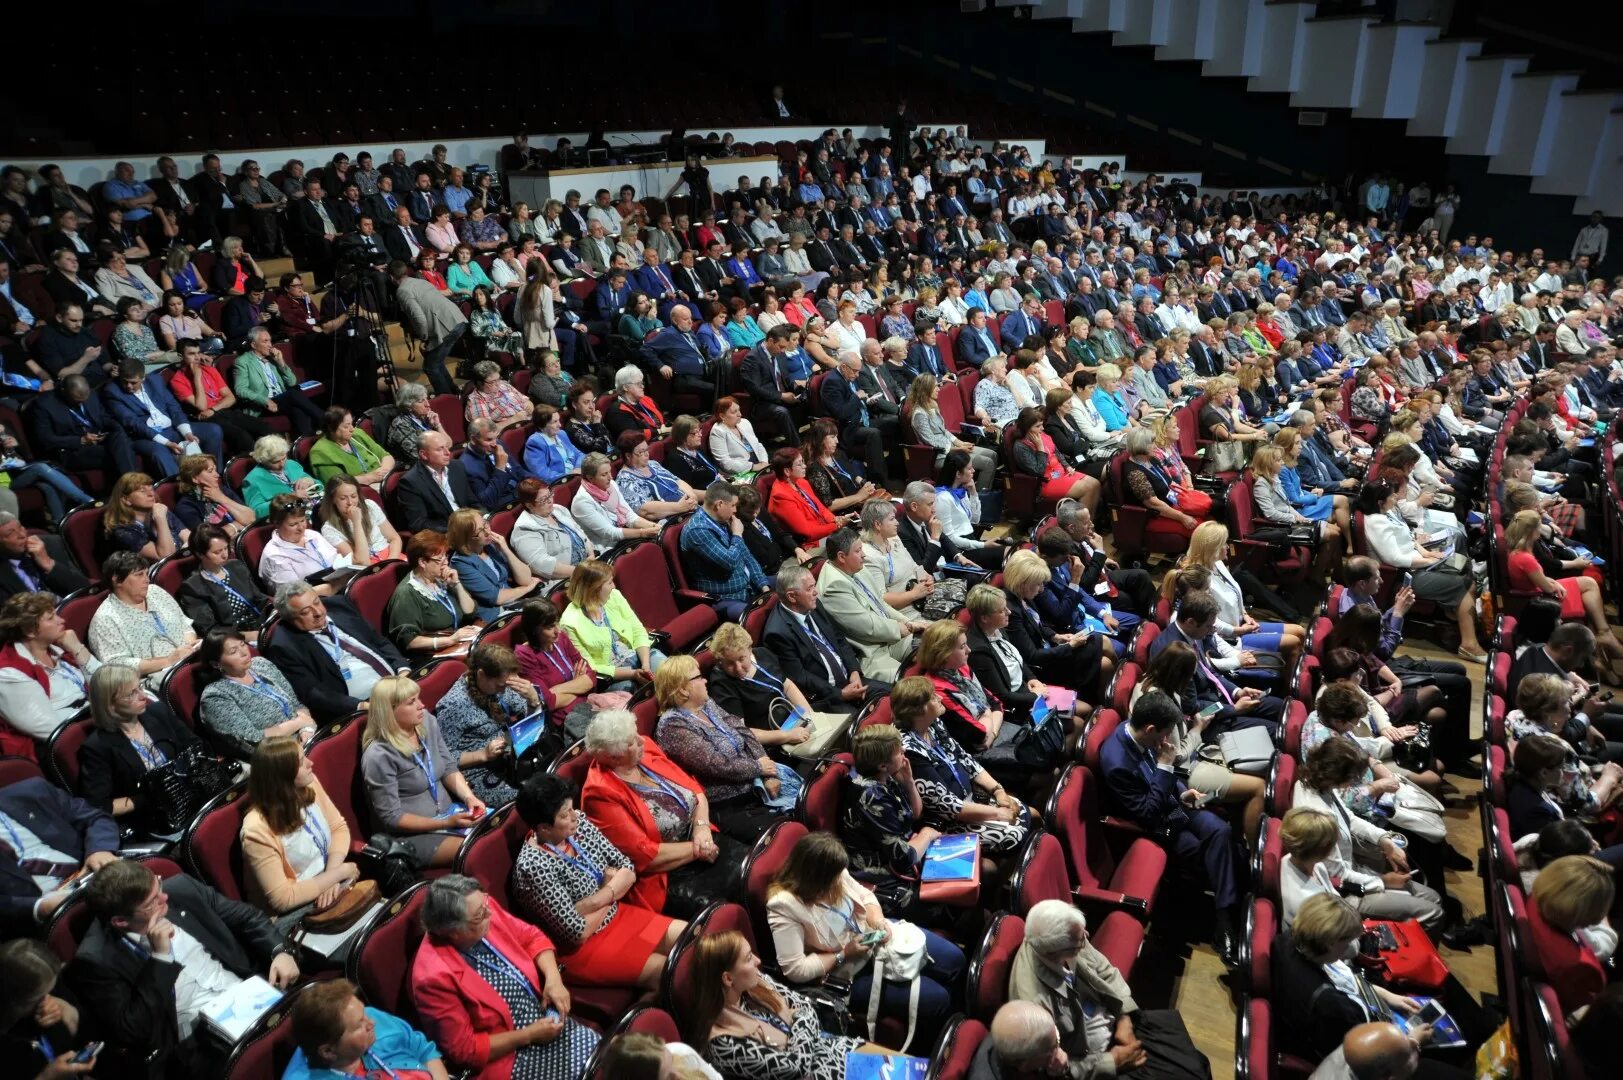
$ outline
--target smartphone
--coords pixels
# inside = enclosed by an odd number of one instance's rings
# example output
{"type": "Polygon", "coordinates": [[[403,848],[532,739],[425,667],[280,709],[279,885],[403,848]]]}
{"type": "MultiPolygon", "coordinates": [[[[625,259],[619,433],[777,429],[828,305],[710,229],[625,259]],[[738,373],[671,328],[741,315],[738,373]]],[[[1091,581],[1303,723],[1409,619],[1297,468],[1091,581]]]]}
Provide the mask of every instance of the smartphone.
{"type": "Polygon", "coordinates": [[[1419,1022],[1435,1026],[1445,1017],[1446,1013],[1440,1003],[1435,999],[1428,999],[1410,1023],[1419,1022]]]}
{"type": "Polygon", "coordinates": [[[886,935],[886,931],[882,930],[872,930],[863,934],[859,939],[860,944],[870,947],[883,941],[886,935]]]}
{"type": "Polygon", "coordinates": [[[1197,715],[1197,719],[1208,720],[1213,718],[1222,711],[1223,706],[1219,703],[1214,703],[1200,710],[1197,715]]]}
{"type": "Polygon", "coordinates": [[[75,1064],[87,1063],[98,1055],[104,1047],[105,1043],[101,1041],[97,1041],[88,1044],[72,1058],[75,1064]]]}
{"type": "Polygon", "coordinates": [[[1402,588],[1412,588],[1413,580],[1413,574],[1406,571],[1403,576],[1402,583],[1402,588]]]}

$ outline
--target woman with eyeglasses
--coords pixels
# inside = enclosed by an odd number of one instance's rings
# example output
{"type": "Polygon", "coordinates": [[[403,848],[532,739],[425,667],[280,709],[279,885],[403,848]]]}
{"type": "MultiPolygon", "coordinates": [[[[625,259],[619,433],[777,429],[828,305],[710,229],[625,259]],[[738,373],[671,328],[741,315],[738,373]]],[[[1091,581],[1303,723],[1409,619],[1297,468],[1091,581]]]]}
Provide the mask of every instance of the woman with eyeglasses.
{"type": "Polygon", "coordinates": [[[170,762],[201,741],[165,704],[148,695],[133,667],[114,662],[98,668],[90,677],[89,692],[93,730],[79,750],[79,790],[85,801],[127,824],[144,825],[142,782],[147,773],[170,762]]]}
{"type": "Polygon", "coordinates": [[[460,582],[458,572],[450,564],[446,534],[425,530],[414,534],[406,549],[406,557],[410,570],[392,595],[385,610],[385,631],[400,651],[418,662],[426,661],[432,654],[448,647],[473,640],[480,628],[472,623],[478,604],[460,582]]]}

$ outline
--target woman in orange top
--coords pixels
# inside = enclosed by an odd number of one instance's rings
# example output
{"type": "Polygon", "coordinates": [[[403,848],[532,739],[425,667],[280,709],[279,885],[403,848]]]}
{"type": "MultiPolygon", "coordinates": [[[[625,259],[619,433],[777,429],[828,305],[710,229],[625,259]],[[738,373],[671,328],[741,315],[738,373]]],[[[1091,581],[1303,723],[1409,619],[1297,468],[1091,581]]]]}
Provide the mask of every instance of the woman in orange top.
{"type": "Polygon", "coordinates": [[[767,509],[801,544],[821,547],[822,541],[845,521],[854,522],[858,516],[854,513],[839,518],[821,502],[806,480],[807,464],[802,452],[795,448],[782,448],[773,455],[769,466],[775,478],[768,497],[767,509]]]}

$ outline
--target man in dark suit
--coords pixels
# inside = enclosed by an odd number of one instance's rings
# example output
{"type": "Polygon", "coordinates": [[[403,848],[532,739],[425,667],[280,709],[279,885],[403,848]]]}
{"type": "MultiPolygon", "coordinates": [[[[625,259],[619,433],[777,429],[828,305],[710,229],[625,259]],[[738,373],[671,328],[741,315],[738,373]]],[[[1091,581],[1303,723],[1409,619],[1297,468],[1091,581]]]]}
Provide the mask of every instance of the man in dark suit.
{"type": "Polygon", "coordinates": [[[971,307],[968,312],[968,324],[960,331],[954,347],[954,356],[978,369],[992,356],[1003,355],[1003,351],[997,342],[995,329],[990,326],[987,313],[979,307],[971,307]]]}
{"type": "Polygon", "coordinates": [[[461,508],[480,508],[461,462],[453,459],[451,439],[443,433],[430,430],[418,442],[419,461],[408,469],[401,479],[394,494],[401,525],[414,531],[425,529],[444,531],[453,512],[461,508]]]}
{"type": "Polygon", "coordinates": [[[154,371],[148,376],[140,359],[126,359],[121,366],[118,378],[101,387],[100,397],[109,414],[124,430],[130,440],[132,449],[146,458],[161,478],[177,475],[180,457],[187,453],[187,444],[195,443],[223,469],[223,431],[217,423],[189,419],[167,385],[165,371],[154,371]]]}
{"type": "Polygon", "coordinates": [[[680,304],[672,307],[670,313],[672,325],[661,330],[641,345],[642,366],[671,380],[674,389],[679,393],[695,393],[709,401],[716,395],[715,377],[706,373],[706,358],[694,332],[694,316],[688,306],[680,304]]]}
{"type": "Polygon", "coordinates": [[[784,674],[802,690],[816,709],[845,711],[864,702],[868,697],[889,691],[889,684],[862,676],[859,656],[819,604],[815,576],[801,564],[786,565],[776,574],[775,587],[780,602],[769,612],[764,626],[762,643],[783,662],[784,674]]]}
{"type": "Polygon", "coordinates": [[[794,348],[798,334],[792,325],[782,324],[769,329],[765,338],[747,354],[740,367],[740,377],[751,399],[755,425],[765,434],[781,438],[786,443],[794,442],[799,423],[805,413],[805,387],[797,384],[782,357],[794,348]]]}
{"type": "Polygon", "coordinates": [[[806,249],[807,257],[814,271],[824,273],[835,273],[843,268],[830,240],[831,233],[826,225],[818,229],[815,238],[808,243],[806,249]]]}
{"type": "Polygon", "coordinates": [[[828,374],[821,384],[822,405],[839,426],[841,443],[848,453],[864,462],[868,478],[881,487],[888,487],[888,480],[883,437],[866,404],[858,393],[857,381],[862,365],[860,354],[853,352],[843,352],[838,356],[838,369],[828,374]]]}
{"type": "Polygon", "coordinates": [[[379,224],[395,221],[395,211],[402,205],[394,190],[394,182],[392,178],[380,173],[377,182],[377,191],[365,199],[365,209],[379,224]]]}
{"type": "Polygon", "coordinates": [[[228,186],[228,178],[224,175],[218,155],[208,154],[202,160],[202,171],[192,177],[190,183],[192,196],[201,207],[199,214],[205,238],[213,241],[214,249],[218,251],[224,236],[234,233],[233,216],[237,205],[228,186]]]}
{"type": "Polygon", "coordinates": [[[409,210],[404,207],[398,207],[393,216],[393,223],[383,230],[383,243],[391,259],[404,262],[415,267],[419,253],[428,245],[421,227],[413,222],[409,210]]]}
{"type": "Polygon", "coordinates": [[[261,976],[279,989],[291,986],[300,976],[293,949],[262,911],[244,902],[230,900],[208,886],[184,874],[162,880],[141,862],[114,859],[99,870],[86,890],[86,902],[94,917],[67,973],[89,1023],[113,1047],[137,1061],[152,1060],[154,1073],[173,1077],[219,1075],[231,1048],[203,1025],[199,1014],[251,976],[261,976]]]}
{"type": "Polygon", "coordinates": [[[916,340],[909,346],[907,356],[907,366],[917,374],[929,373],[939,381],[949,372],[938,341],[938,333],[935,324],[921,320],[915,326],[916,340]]]}
{"type": "Polygon", "coordinates": [[[371,688],[380,677],[409,671],[409,664],[379,629],[368,623],[348,600],[340,596],[321,598],[308,583],[301,580],[284,585],[275,594],[280,619],[262,650],[299,690],[300,696],[318,722],[329,723],[353,716],[367,698],[371,688]]]}
{"type": "Polygon", "coordinates": [[[901,511],[897,516],[899,536],[909,554],[922,569],[933,575],[938,574],[943,561],[963,566],[996,571],[1003,565],[1008,549],[999,545],[970,548],[961,547],[953,538],[942,531],[935,515],[936,492],[932,485],[923,481],[908,483],[903,496],[901,511]]]}
{"type": "Polygon", "coordinates": [[[0,603],[18,593],[44,591],[64,596],[88,585],[88,580],[72,562],[60,538],[56,534],[32,535],[11,512],[0,512],[0,603]]]}
{"type": "Polygon", "coordinates": [[[1182,709],[1170,696],[1152,692],[1139,699],[1130,716],[1101,746],[1100,756],[1105,785],[1118,811],[1152,833],[1163,834],[1171,855],[1181,863],[1200,872],[1214,894],[1216,907],[1213,944],[1224,962],[1231,967],[1238,961],[1234,911],[1241,898],[1234,863],[1234,838],[1229,823],[1211,811],[1198,808],[1203,795],[1180,780],[1172,768],[1178,752],[1178,733],[1184,721],[1182,709]]]}
{"type": "Polygon", "coordinates": [[[344,230],[338,205],[326,198],[320,180],[308,179],[305,183],[305,199],[290,200],[287,214],[292,246],[319,285],[330,281],[333,264],[333,247],[337,238],[344,230]]]}
{"type": "Polygon", "coordinates": [[[56,887],[79,871],[96,871],[115,859],[120,837],[119,826],[109,815],[39,777],[31,777],[0,788],[0,931],[9,936],[31,936],[72,894],[56,887]]]}
{"type": "Polygon", "coordinates": [[[668,268],[661,264],[658,249],[650,245],[643,250],[642,265],[632,271],[629,276],[630,287],[647,295],[656,304],[662,320],[668,320],[670,307],[678,300],[676,283],[668,268]]]}
{"type": "Polygon", "coordinates": [[[414,186],[405,199],[405,204],[408,208],[413,222],[424,227],[433,220],[433,213],[438,197],[434,191],[432,179],[427,172],[419,172],[414,179],[414,186]]]}
{"type": "Polygon", "coordinates": [[[1284,712],[1285,702],[1254,688],[1242,688],[1218,672],[1208,661],[1208,640],[1215,633],[1218,613],[1217,601],[1208,593],[1196,592],[1186,596],[1180,605],[1177,617],[1149,648],[1151,660],[1174,641],[1181,641],[1195,650],[1196,669],[1182,695],[1184,704],[1195,712],[1216,704],[1221,709],[1209,724],[1208,739],[1224,732],[1264,724],[1276,735],[1284,712]]]}
{"type": "Polygon", "coordinates": [[[46,454],[68,471],[110,470],[120,474],[137,471],[139,465],[128,435],[91,394],[89,383],[81,373],[63,378],[52,393],[38,396],[34,404],[31,443],[36,452],[46,454]]]}
{"type": "Polygon", "coordinates": [[[1004,351],[1011,354],[1022,347],[1025,340],[1033,335],[1041,336],[1044,325],[1041,300],[1035,293],[1026,295],[1019,310],[1008,315],[1002,324],[1000,338],[1004,351]]]}
{"type": "Polygon", "coordinates": [[[1580,623],[1563,623],[1554,629],[1543,646],[1531,646],[1515,659],[1506,681],[1508,696],[1514,702],[1517,689],[1524,678],[1535,673],[1553,675],[1572,684],[1575,698],[1574,713],[1564,733],[1575,746],[1588,744],[1593,751],[1601,751],[1603,742],[1623,742],[1623,705],[1598,701],[1590,688],[1575,672],[1589,666],[1597,645],[1594,631],[1580,623]]]}
{"type": "MultiPolygon", "coordinates": [[[[703,300],[717,298],[697,269],[695,254],[691,248],[682,251],[676,265],[669,268],[669,272],[677,293],[678,300],[690,306],[690,312],[703,300]]],[[[669,309],[662,318],[671,318],[669,312],[675,309],[669,309]]]]}
{"type": "Polygon", "coordinates": [[[595,288],[592,295],[593,313],[595,318],[604,322],[613,330],[617,331],[619,320],[626,310],[632,294],[632,289],[627,282],[627,270],[617,267],[610,270],[595,288]]]}

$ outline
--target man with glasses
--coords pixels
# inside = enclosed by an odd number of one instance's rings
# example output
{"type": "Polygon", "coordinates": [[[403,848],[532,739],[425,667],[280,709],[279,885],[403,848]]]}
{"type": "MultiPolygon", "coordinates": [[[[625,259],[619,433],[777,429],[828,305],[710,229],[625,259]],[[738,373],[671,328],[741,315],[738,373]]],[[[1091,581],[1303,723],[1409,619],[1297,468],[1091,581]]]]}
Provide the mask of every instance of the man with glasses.
{"type": "Polygon", "coordinates": [[[232,1046],[202,1019],[204,1012],[224,1001],[245,980],[258,974],[279,990],[290,987],[301,975],[290,946],[276,931],[263,912],[243,902],[231,900],[186,874],[160,879],[145,864],[116,858],[98,869],[85,894],[94,919],[76,953],[69,975],[87,1017],[111,1045],[135,1060],[153,1058],[163,1073],[186,1076],[219,1075],[232,1046]]]}
{"type": "Polygon", "coordinates": [[[276,592],[276,607],[280,619],[269,641],[260,643],[263,652],[299,690],[300,697],[318,722],[324,724],[351,717],[359,710],[365,710],[372,687],[382,676],[407,673],[409,664],[389,640],[370,624],[348,600],[338,595],[323,599],[308,582],[300,580],[282,586],[276,592]]]}

